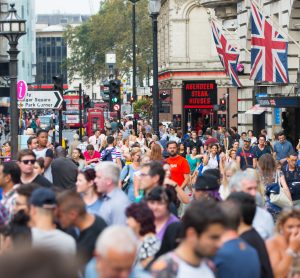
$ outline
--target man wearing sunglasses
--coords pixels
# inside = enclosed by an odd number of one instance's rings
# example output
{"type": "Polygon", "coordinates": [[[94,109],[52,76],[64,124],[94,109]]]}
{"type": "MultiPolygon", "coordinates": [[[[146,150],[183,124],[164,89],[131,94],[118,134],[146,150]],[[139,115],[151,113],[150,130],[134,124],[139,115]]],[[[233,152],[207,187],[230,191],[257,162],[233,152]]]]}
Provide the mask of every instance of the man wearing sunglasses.
{"type": "Polygon", "coordinates": [[[34,183],[44,187],[52,188],[52,183],[48,181],[45,177],[34,173],[34,165],[36,161],[36,156],[34,152],[29,149],[25,149],[18,152],[18,164],[21,170],[21,184],[34,183]]]}

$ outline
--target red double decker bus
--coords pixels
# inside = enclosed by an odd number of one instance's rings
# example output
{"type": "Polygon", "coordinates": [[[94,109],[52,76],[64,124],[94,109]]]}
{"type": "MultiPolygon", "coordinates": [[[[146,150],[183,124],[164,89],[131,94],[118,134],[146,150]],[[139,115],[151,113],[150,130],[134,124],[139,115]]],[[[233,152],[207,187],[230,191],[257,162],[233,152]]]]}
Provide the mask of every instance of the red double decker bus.
{"type": "MultiPolygon", "coordinates": [[[[65,125],[71,128],[78,128],[80,127],[79,118],[79,108],[80,110],[79,103],[79,92],[75,90],[65,90],[63,98],[66,104],[66,110],[63,112],[65,121],[65,125]]],[[[84,115],[83,109],[84,105],[83,96],[82,99],[82,105],[81,107],[83,117],[84,115]]]]}

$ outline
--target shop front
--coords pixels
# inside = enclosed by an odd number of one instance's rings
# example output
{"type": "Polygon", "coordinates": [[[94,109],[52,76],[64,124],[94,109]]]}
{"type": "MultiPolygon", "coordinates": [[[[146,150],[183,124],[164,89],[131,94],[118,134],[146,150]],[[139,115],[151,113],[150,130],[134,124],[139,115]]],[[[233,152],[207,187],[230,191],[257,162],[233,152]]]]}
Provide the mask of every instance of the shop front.
{"type": "Polygon", "coordinates": [[[200,129],[204,131],[209,127],[214,126],[218,124],[217,109],[218,100],[217,95],[217,85],[215,80],[198,80],[196,81],[183,81],[182,99],[183,107],[183,128],[184,132],[194,130],[198,133],[200,129]]]}
{"type": "Polygon", "coordinates": [[[269,96],[267,97],[260,97],[256,99],[260,107],[270,107],[274,109],[274,121],[279,121],[281,116],[281,127],[284,131],[289,140],[296,146],[300,137],[300,96],[277,96],[273,97],[269,96]],[[281,111],[281,115],[278,115],[278,111],[281,111]]]}

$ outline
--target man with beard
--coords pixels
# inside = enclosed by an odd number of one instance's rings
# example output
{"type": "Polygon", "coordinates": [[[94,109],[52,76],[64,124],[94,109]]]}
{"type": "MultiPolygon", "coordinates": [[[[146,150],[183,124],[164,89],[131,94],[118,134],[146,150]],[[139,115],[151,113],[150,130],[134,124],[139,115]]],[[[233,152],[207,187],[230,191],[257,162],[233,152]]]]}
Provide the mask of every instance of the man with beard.
{"type": "Polygon", "coordinates": [[[174,141],[169,141],[167,144],[167,151],[169,155],[169,156],[166,160],[166,162],[170,165],[171,179],[173,180],[183,189],[187,186],[190,180],[190,168],[187,160],[181,156],[177,154],[178,148],[177,143],[174,141]]]}
{"type": "Polygon", "coordinates": [[[215,277],[208,264],[208,258],[214,256],[216,253],[220,244],[220,239],[224,229],[225,222],[224,215],[215,201],[202,199],[204,200],[194,201],[188,208],[182,219],[182,227],[183,237],[178,247],[173,251],[166,254],[159,258],[153,265],[151,269],[154,278],[171,277],[169,278],[200,277],[210,278],[215,277]]]}

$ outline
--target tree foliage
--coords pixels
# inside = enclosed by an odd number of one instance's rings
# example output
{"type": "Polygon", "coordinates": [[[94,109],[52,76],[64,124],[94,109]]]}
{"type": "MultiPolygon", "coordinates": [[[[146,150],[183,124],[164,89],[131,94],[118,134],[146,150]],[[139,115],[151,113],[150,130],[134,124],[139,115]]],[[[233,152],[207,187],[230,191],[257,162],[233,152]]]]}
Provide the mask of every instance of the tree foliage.
{"type": "MultiPolygon", "coordinates": [[[[117,62],[116,67],[118,68],[119,74],[123,76],[129,73],[132,68],[132,4],[130,1],[112,0],[106,0],[101,6],[100,11],[86,22],[79,26],[74,27],[68,26],[64,36],[70,50],[69,56],[65,64],[68,71],[68,77],[72,80],[77,73],[82,78],[84,82],[89,82],[96,79],[101,79],[101,74],[106,70],[105,59],[105,54],[111,51],[116,52],[117,62]],[[92,62],[94,58],[94,65],[92,62]]],[[[151,60],[152,54],[152,39],[151,20],[148,13],[147,0],[142,0],[136,3],[136,40],[137,48],[136,62],[138,70],[137,74],[139,81],[143,80],[147,72],[147,60],[151,60]]]]}
{"type": "Polygon", "coordinates": [[[153,99],[149,98],[142,98],[144,99],[137,100],[134,104],[133,110],[134,108],[134,113],[138,113],[142,117],[148,118],[148,119],[152,117],[153,109],[153,99]]]}

